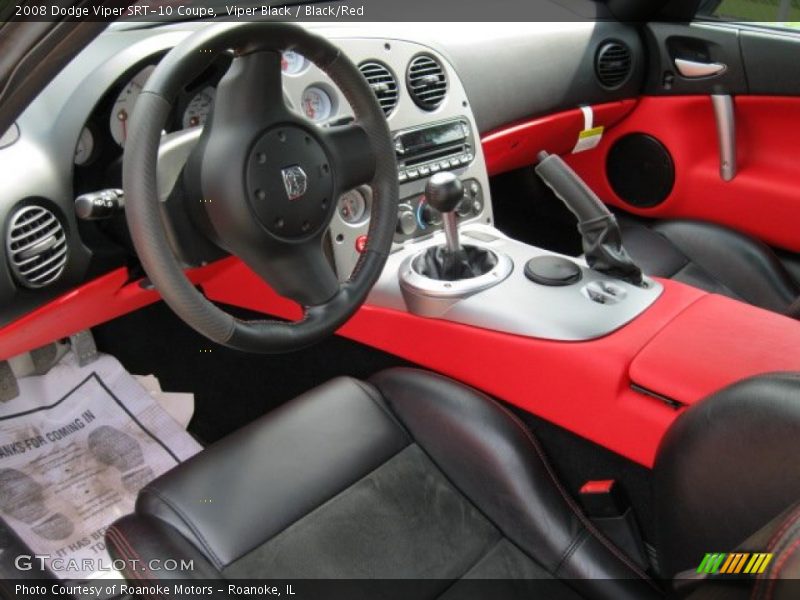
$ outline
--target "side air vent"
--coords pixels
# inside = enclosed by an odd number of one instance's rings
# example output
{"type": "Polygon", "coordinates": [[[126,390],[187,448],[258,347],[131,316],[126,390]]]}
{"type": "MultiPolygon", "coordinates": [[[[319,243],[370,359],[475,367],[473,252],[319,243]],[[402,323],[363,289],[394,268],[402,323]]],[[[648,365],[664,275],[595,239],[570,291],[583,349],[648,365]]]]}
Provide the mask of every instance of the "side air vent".
{"type": "Polygon", "coordinates": [[[603,43],[597,51],[595,66],[596,75],[599,81],[605,88],[612,89],[620,88],[628,79],[631,73],[633,60],[631,51],[629,47],[623,43],[614,41],[603,43]]]}
{"type": "Polygon", "coordinates": [[[52,211],[39,205],[30,205],[18,209],[11,217],[6,236],[6,244],[7,258],[13,273],[19,283],[28,288],[41,288],[56,281],[63,273],[67,260],[67,243],[65,231],[60,221],[52,211]]]}
{"type": "Polygon", "coordinates": [[[444,99],[447,91],[447,77],[443,67],[436,59],[429,55],[425,54],[416,56],[409,64],[406,79],[409,93],[416,105],[425,110],[431,111],[440,106],[444,99]]]}
{"type": "Polygon", "coordinates": [[[375,61],[368,61],[360,64],[359,69],[375,95],[385,115],[388,116],[394,109],[398,102],[398,87],[396,79],[392,72],[384,65],[375,61]]]}

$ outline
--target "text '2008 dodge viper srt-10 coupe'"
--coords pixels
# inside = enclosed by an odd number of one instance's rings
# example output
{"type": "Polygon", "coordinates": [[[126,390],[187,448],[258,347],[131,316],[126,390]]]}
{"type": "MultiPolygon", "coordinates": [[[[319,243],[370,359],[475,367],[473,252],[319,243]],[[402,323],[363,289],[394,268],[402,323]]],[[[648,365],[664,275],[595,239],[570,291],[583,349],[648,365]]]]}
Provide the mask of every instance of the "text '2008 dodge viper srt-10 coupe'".
{"type": "Polygon", "coordinates": [[[174,0],[151,2],[84,0],[0,5],[0,596],[11,598],[134,598],[461,599],[783,599],[800,597],[800,35],[798,0],[608,0],[268,3],[174,0]]]}

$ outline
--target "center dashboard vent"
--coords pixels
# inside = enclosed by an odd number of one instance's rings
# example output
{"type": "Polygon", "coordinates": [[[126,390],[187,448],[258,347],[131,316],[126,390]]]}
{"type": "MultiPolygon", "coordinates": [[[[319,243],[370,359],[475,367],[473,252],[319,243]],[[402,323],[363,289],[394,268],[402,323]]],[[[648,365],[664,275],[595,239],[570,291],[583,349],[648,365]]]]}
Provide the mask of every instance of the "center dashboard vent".
{"type": "Polygon", "coordinates": [[[18,209],[11,217],[6,236],[6,244],[7,258],[12,271],[19,283],[28,288],[41,288],[56,281],[62,274],[66,266],[68,249],[65,230],[61,222],[52,211],[40,205],[29,205],[18,209]]]}
{"type": "Polygon", "coordinates": [[[409,93],[415,104],[424,110],[431,111],[441,105],[446,95],[448,82],[444,68],[435,58],[424,53],[412,59],[408,67],[406,78],[409,93]]]}
{"type": "Polygon", "coordinates": [[[383,111],[386,116],[390,115],[398,103],[398,88],[397,81],[393,73],[383,64],[376,61],[368,61],[359,65],[359,69],[375,95],[383,111]]]}
{"type": "Polygon", "coordinates": [[[605,88],[612,89],[618,88],[626,82],[631,74],[633,62],[632,52],[628,46],[620,42],[614,41],[602,43],[596,54],[595,69],[596,75],[599,81],[605,88]]]}

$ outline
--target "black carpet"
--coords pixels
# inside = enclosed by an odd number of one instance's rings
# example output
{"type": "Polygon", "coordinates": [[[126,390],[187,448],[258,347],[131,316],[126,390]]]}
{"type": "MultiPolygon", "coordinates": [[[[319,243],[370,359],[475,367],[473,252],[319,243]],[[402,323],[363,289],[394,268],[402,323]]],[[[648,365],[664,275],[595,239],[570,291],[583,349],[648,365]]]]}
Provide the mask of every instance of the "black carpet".
{"type": "MultiPolygon", "coordinates": [[[[347,375],[363,379],[384,368],[409,364],[401,359],[335,335],[309,348],[283,355],[262,355],[239,352],[212,343],[179,320],[162,301],[92,329],[100,351],[116,356],[132,374],[156,374],[164,391],[191,392],[195,393],[195,414],[188,430],[203,443],[207,444],[217,440],[291,399],[336,376],[347,375]]],[[[240,317],[256,316],[234,308],[224,307],[240,317]]]]}
{"type": "Polygon", "coordinates": [[[528,244],[571,256],[577,256],[582,253],[581,238],[577,228],[577,219],[565,206],[541,181],[531,167],[518,170],[492,177],[490,183],[496,227],[510,237],[528,244]]]}

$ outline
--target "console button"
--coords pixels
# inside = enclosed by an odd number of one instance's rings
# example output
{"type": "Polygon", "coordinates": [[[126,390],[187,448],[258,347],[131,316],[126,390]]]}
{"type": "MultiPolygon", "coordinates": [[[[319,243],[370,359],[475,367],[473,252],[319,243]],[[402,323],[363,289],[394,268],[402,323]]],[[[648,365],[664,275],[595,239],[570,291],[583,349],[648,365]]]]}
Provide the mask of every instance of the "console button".
{"type": "Polygon", "coordinates": [[[408,180],[408,175],[406,171],[402,170],[401,169],[398,173],[398,181],[402,183],[408,180]]]}
{"type": "Polygon", "coordinates": [[[411,180],[416,179],[419,177],[419,173],[417,169],[408,169],[407,171],[407,175],[410,181],[411,180]]]}
{"type": "Polygon", "coordinates": [[[427,166],[423,166],[419,167],[419,175],[422,177],[428,176],[432,173],[431,172],[430,168],[427,166]]]}
{"type": "Polygon", "coordinates": [[[368,239],[366,235],[361,235],[356,239],[355,244],[355,248],[358,253],[363,253],[366,249],[368,239]]]}

